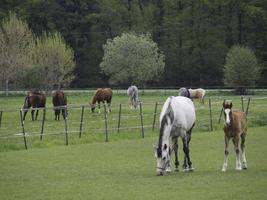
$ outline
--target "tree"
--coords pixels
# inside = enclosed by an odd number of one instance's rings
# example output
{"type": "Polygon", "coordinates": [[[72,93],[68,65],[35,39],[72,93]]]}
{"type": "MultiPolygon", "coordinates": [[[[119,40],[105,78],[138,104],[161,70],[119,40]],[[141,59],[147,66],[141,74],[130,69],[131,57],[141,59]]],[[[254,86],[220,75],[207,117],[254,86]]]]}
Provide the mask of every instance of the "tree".
{"type": "Polygon", "coordinates": [[[0,29],[0,71],[1,79],[5,81],[6,95],[8,95],[9,85],[10,81],[12,80],[16,82],[21,79],[29,65],[28,60],[28,54],[33,45],[34,38],[32,33],[27,24],[27,23],[17,18],[17,17],[14,13],[10,12],[7,18],[3,19],[2,26],[0,29]]]}
{"type": "Polygon", "coordinates": [[[254,86],[257,80],[259,80],[260,76],[260,67],[258,63],[257,64],[257,59],[253,51],[250,49],[246,47],[238,46],[233,46],[229,51],[226,58],[226,63],[224,67],[224,83],[226,86],[235,87],[237,92],[243,94],[246,92],[246,88],[249,87],[254,86]]]}
{"type": "Polygon", "coordinates": [[[75,66],[74,57],[74,53],[72,49],[66,44],[60,33],[56,32],[53,34],[45,34],[42,36],[37,38],[36,45],[33,49],[32,54],[32,61],[33,69],[32,71],[33,75],[37,77],[38,82],[34,82],[40,87],[47,91],[52,89],[56,87],[57,88],[61,88],[61,86],[68,86],[72,80],[74,76],[73,75],[73,71],[75,66]]]}
{"type": "Polygon", "coordinates": [[[104,53],[103,59],[100,65],[100,67],[107,76],[109,76],[109,80],[110,84],[114,85],[119,84],[133,84],[144,85],[150,81],[156,81],[159,77],[163,71],[165,66],[164,61],[164,55],[159,49],[156,43],[154,43],[149,35],[138,35],[131,33],[123,33],[122,35],[114,38],[113,40],[109,39],[105,45],[103,45],[104,53]]]}

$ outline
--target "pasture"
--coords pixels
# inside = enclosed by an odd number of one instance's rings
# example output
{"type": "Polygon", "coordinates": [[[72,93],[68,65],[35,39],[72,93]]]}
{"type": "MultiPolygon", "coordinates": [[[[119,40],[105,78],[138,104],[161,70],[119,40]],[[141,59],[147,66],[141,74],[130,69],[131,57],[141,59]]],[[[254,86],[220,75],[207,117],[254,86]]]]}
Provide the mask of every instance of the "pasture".
{"type": "MultiPolygon", "coordinates": [[[[125,91],[114,91],[112,102],[112,112],[107,115],[107,130],[106,132],[104,111],[102,105],[101,113],[96,112],[92,113],[88,103],[92,101],[93,91],[89,91],[77,93],[70,93],[66,92],[68,99],[67,142],[69,145],[73,144],[90,143],[107,141],[114,141],[122,139],[135,139],[143,137],[142,129],[144,132],[144,137],[153,137],[158,136],[158,128],[159,114],[163,103],[169,95],[176,95],[179,91],[147,92],[138,96],[142,102],[142,112],[140,115],[140,109],[131,110],[128,103],[128,98],[125,91]],[[81,121],[82,107],[84,106],[83,118],[81,121]],[[154,131],[152,130],[154,123],[154,131]]],[[[54,121],[54,112],[52,108],[52,97],[48,95],[47,99],[45,121],[42,121],[43,116],[43,110],[39,110],[39,115],[37,121],[32,122],[29,113],[26,117],[24,126],[27,144],[27,149],[35,148],[55,146],[66,144],[65,124],[63,118],[59,121],[54,121]],[[42,133],[42,141],[40,138],[42,133]]],[[[0,110],[4,110],[0,118],[0,151],[4,151],[25,149],[19,110],[23,104],[25,95],[15,95],[8,97],[0,96],[0,110]]],[[[223,99],[230,99],[233,101],[234,109],[242,109],[241,96],[215,95],[207,93],[204,106],[197,100],[194,101],[197,112],[197,122],[194,131],[222,130],[223,119],[218,123],[222,106],[223,99]],[[209,107],[209,97],[211,100],[211,113],[209,107]],[[212,120],[212,128],[211,125],[211,118],[212,120]]],[[[267,125],[267,112],[266,97],[254,95],[251,98],[248,115],[249,121],[249,127],[260,126],[267,125]]],[[[245,111],[247,106],[249,97],[244,97],[243,106],[245,111]]]]}
{"type": "MultiPolygon", "coordinates": [[[[128,103],[128,98],[125,93],[114,92],[112,103],[112,112],[107,114],[108,130],[108,142],[105,142],[105,125],[103,108],[101,114],[91,113],[88,105],[92,98],[93,93],[67,93],[68,97],[69,113],[67,124],[68,136],[68,146],[65,145],[64,120],[55,121],[51,97],[47,96],[47,108],[43,139],[40,141],[40,130],[42,122],[42,110],[39,114],[38,120],[32,122],[28,113],[25,122],[25,128],[28,150],[24,150],[19,111],[25,96],[0,97],[0,110],[3,110],[0,132],[0,193],[1,199],[139,199],[230,199],[267,199],[267,173],[267,143],[267,108],[266,99],[262,96],[251,96],[248,115],[249,126],[246,147],[248,170],[239,172],[235,170],[235,155],[232,142],[230,148],[229,165],[227,173],[220,172],[223,162],[224,150],[223,133],[222,129],[223,119],[219,125],[218,120],[224,99],[231,99],[235,109],[242,109],[240,96],[218,95],[207,94],[204,106],[195,100],[197,115],[197,124],[193,131],[190,152],[195,171],[191,173],[175,172],[162,177],[156,177],[156,163],[152,146],[158,142],[158,119],[162,104],[168,96],[176,94],[171,92],[158,94],[151,93],[138,96],[142,102],[142,113],[144,133],[144,138],[142,138],[140,122],[141,117],[140,110],[130,110],[128,103]],[[85,105],[81,139],[79,136],[81,113],[81,105],[85,105]],[[210,114],[208,98],[211,98],[213,126],[213,131],[210,130],[210,114]],[[152,130],[153,119],[155,111],[155,102],[158,102],[155,130],[152,130]],[[121,119],[119,133],[118,128],[119,103],[121,103],[121,119]]],[[[244,106],[245,111],[248,101],[248,97],[244,97],[244,106]]],[[[179,143],[179,154],[181,162],[181,143],[179,143]]]]}
{"type": "Polygon", "coordinates": [[[235,199],[252,199],[263,200],[267,198],[267,162],[266,127],[250,128],[247,144],[248,171],[236,171],[233,148],[230,148],[229,169],[226,173],[221,172],[223,160],[223,146],[222,131],[206,132],[194,132],[191,147],[191,156],[195,169],[193,173],[176,172],[160,177],[156,176],[155,162],[152,145],[157,142],[157,138],[153,137],[141,139],[123,140],[104,143],[85,144],[36,149],[32,149],[25,151],[0,152],[0,169],[1,173],[0,182],[0,193],[1,199],[9,200],[20,199],[30,200],[43,199],[73,199],[130,199],[206,199],[218,199],[222,200],[235,199]]]}

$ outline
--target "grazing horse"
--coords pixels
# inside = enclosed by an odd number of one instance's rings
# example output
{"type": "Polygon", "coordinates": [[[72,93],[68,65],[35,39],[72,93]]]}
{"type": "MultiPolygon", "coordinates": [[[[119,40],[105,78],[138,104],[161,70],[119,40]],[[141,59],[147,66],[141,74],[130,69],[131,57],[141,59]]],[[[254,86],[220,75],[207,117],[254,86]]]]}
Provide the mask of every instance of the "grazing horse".
{"type": "Polygon", "coordinates": [[[64,93],[63,91],[59,90],[58,90],[56,91],[52,94],[52,101],[54,108],[55,116],[55,120],[59,120],[60,118],[60,112],[61,110],[62,114],[64,120],[67,116],[67,109],[65,113],[65,111],[67,104],[67,98],[64,93]]]}
{"type": "Polygon", "coordinates": [[[91,109],[92,112],[94,112],[96,106],[96,102],[98,102],[98,110],[100,114],[100,102],[105,103],[105,100],[108,105],[108,111],[111,112],[110,103],[111,105],[112,95],[113,93],[111,88],[98,88],[96,91],[96,92],[92,100],[91,109]]]}
{"type": "Polygon", "coordinates": [[[131,105],[131,109],[134,107],[136,109],[138,105],[139,102],[138,97],[138,88],[135,86],[133,85],[129,87],[127,91],[127,95],[129,96],[129,104],[131,105]]]}
{"type": "Polygon", "coordinates": [[[199,89],[188,89],[188,90],[190,94],[190,98],[193,99],[200,99],[200,100],[204,105],[204,102],[205,90],[201,88],[197,88],[199,89]]]}
{"type": "Polygon", "coordinates": [[[190,93],[188,89],[189,88],[182,87],[181,89],[180,87],[179,94],[177,95],[181,96],[185,96],[184,97],[190,98],[190,93]]]}
{"type": "Polygon", "coordinates": [[[33,108],[31,112],[32,120],[32,121],[37,120],[38,112],[39,111],[38,108],[44,108],[46,103],[46,96],[42,92],[38,90],[33,90],[35,91],[29,91],[25,99],[23,107],[24,111],[23,121],[24,121],[29,108],[31,107],[33,108]],[[35,118],[34,119],[34,115],[35,109],[37,109],[35,118]]]}
{"type": "Polygon", "coordinates": [[[160,124],[159,141],[155,151],[155,155],[157,162],[157,175],[162,175],[166,172],[171,172],[171,153],[174,149],[175,157],[175,168],[177,172],[178,170],[179,163],[178,158],[178,138],[181,137],[183,142],[183,149],[185,157],[183,167],[185,171],[193,171],[192,163],[190,159],[189,152],[189,144],[191,137],[192,130],[194,126],[196,119],[195,108],[193,103],[190,99],[180,96],[175,97],[169,97],[165,102],[162,109],[160,116],[160,124]]]}
{"type": "Polygon", "coordinates": [[[224,161],[223,165],[222,170],[224,173],[227,169],[228,161],[228,156],[229,152],[228,149],[229,141],[232,137],[232,141],[233,141],[236,154],[236,170],[238,170],[247,169],[247,165],[245,153],[245,141],[247,133],[247,125],[246,114],[243,112],[237,111],[233,111],[232,108],[232,102],[224,102],[223,104],[224,116],[225,120],[224,129],[225,148],[224,155],[224,161]],[[242,166],[241,163],[241,154],[242,156],[242,166]]]}

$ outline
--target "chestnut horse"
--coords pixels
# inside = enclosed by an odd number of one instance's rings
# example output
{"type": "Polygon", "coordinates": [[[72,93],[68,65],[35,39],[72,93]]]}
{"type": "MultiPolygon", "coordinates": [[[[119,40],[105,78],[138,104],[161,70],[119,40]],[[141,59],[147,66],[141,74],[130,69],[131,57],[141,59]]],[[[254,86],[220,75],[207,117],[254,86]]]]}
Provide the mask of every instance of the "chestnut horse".
{"type": "Polygon", "coordinates": [[[98,102],[98,111],[100,114],[100,102],[105,103],[105,101],[108,105],[108,111],[111,112],[110,103],[111,105],[112,95],[113,93],[111,88],[98,88],[96,91],[96,92],[92,100],[91,109],[93,113],[94,111],[96,106],[96,102],[98,102]]]}
{"type": "Polygon", "coordinates": [[[25,120],[26,115],[28,111],[28,109],[32,107],[31,113],[32,119],[32,121],[37,120],[38,113],[39,109],[37,108],[45,108],[46,100],[46,96],[42,92],[38,90],[33,90],[35,91],[29,91],[26,97],[25,98],[23,107],[24,111],[23,121],[24,120],[25,120]],[[34,113],[36,109],[36,114],[34,119],[34,113]]]}
{"type": "Polygon", "coordinates": [[[52,101],[54,108],[55,116],[55,120],[59,120],[60,118],[60,110],[62,113],[63,118],[64,120],[67,116],[67,110],[65,111],[67,103],[67,98],[64,93],[63,91],[59,90],[58,90],[54,92],[52,96],[52,101]]]}
{"type": "Polygon", "coordinates": [[[247,133],[247,123],[246,114],[243,112],[237,111],[233,111],[232,108],[232,102],[224,102],[223,105],[224,114],[225,120],[224,129],[225,137],[224,135],[225,142],[225,146],[224,161],[223,165],[222,170],[224,173],[227,169],[228,161],[228,156],[229,152],[228,149],[229,141],[232,137],[232,139],[236,153],[236,170],[237,170],[247,169],[247,163],[245,153],[245,141],[247,133]],[[241,154],[242,156],[242,166],[241,163],[241,154]]]}

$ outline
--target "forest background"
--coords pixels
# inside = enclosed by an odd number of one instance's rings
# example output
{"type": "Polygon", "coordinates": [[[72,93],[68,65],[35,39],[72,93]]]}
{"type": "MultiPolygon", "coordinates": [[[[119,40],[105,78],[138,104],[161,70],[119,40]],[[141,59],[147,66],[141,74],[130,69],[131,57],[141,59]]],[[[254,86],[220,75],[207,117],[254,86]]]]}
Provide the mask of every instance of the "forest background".
{"type": "MultiPolygon", "coordinates": [[[[76,65],[74,72],[75,77],[70,86],[74,88],[88,88],[105,86],[109,85],[107,76],[101,71],[100,66],[103,56],[103,46],[108,40],[127,32],[134,32],[138,34],[150,33],[154,42],[158,43],[159,49],[165,54],[165,67],[164,72],[160,78],[147,83],[145,87],[179,87],[183,86],[194,87],[204,86],[209,87],[223,87],[223,70],[227,53],[232,46],[237,45],[245,46],[253,50],[261,67],[261,77],[257,82],[258,87],[267,87],[267,0],[261,0],[184,0],[0,0],[0,22],[7,16],[9,11],[14,11],[20,19],[27,21],[31,29],[37,36],[47,32],[60,32],[66,42],[74,51],[76,65]]],[[[13,85],[13,89],[18,89],[19,85],[13,85]]],[[[129,83],[117,87],[126,87],[129,83]]]]}

